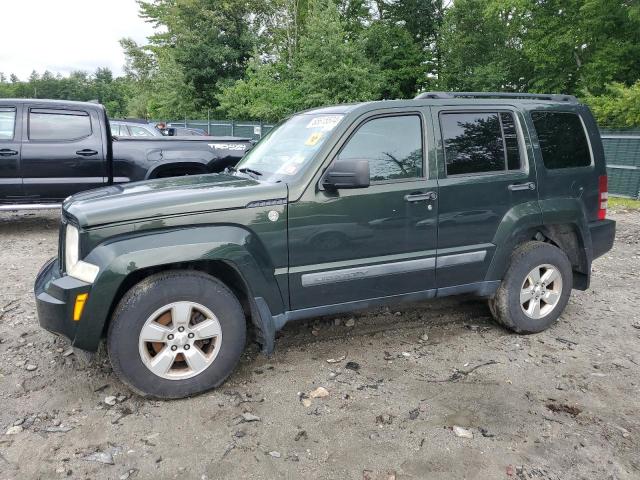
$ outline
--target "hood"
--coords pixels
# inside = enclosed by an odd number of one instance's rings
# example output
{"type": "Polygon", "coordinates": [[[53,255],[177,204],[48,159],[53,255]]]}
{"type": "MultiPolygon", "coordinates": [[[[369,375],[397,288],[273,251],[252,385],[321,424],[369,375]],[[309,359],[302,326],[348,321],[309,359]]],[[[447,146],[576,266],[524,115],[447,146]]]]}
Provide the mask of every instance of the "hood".
{"type": "Polygon", "coordinates": [[[91,227],[114,223],[157,217],[169,216],[208,211],[244,208],[250,203],[256,201],[287,198],[287,186],[283,183],[272,184],[226,174],[206,174],[205,175],[174,177],[120,185],[116,185],[80,193],[66,199],[63,204],[63,210],[75,218],[82,227],[91,227]]]}

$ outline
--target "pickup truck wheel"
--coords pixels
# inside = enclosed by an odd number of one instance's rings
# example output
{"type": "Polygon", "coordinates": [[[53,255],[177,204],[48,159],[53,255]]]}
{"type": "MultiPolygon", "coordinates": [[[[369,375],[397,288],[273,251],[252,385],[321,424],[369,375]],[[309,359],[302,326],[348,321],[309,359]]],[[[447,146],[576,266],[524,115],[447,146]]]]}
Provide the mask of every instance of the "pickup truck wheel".
{"type": "Polygon", "coordinates": [[[512,255],[510,265],[501,284],[496,293],[489,301],[490,310],[497,322],[518,333],[536,333],[544,330],[553,324],[561,314],[566,306],[572,289],[572,270],[570,262],[564,252],[551,244],[536,241],[526,243],[515,250],[512,255]]]}
{"type": "Polygon", "coordinates": [[[237,364],[244,349],[246,338],[246,324],[242,308],[236,297],[222,282],[204,273],[191,271],[172,271],[151,276],[137,284],[127,292],[117,307],[108,330],[107,343],[111,363],[116,374],[135,391],[141,394],[162,398],[179,398],[197,394],[218,386],[229,376],[237,364]]]}

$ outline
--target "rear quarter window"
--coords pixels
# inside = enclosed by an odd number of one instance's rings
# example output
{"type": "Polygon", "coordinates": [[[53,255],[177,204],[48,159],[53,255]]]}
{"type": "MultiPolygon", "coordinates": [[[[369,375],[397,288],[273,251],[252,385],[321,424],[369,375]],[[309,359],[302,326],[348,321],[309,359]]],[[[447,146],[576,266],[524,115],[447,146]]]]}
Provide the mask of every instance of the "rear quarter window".
{"type": "Polygon", "coordinates": [[[569,112],[533,111],[531,115],[539,142],[545,168],[553,170],[566,168],[587,167],[592,163],[590,150],[584,127],[580,118],[577,114],[569,112]]]}

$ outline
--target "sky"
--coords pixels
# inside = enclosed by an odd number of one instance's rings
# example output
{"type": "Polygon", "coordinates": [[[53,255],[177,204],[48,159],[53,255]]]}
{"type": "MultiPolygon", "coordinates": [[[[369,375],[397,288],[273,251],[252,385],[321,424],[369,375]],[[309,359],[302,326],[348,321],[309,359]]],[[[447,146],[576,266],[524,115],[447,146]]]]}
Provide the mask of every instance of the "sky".
{"type": "Polygon", "coordinates": [[[118,41],[123,37],[130,37],[142,44],[153,31],[151,26],[138,17],[138,7],[135,0],[0,0],[0,71],[7,76],[14,72],[21,80],[25,80],[34,69],[42,74],[45,70],[65,75],[75,70],[95,71],[99,67],[108,67],[117,75],[122,75],[125,58],[118,41]]]}

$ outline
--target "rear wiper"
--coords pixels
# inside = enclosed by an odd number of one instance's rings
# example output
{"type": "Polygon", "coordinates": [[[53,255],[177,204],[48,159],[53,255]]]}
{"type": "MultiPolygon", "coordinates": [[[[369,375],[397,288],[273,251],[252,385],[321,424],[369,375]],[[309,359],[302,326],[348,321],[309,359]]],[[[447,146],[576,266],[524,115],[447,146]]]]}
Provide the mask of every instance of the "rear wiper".
{"type": "Polygon", "coordinates": [[[252,174],[256,176],[262,176],[262,173],[256,170],[251,169],[251,168],[244,167],[237,170],[240,172],[245,173],[252,174]]]}

